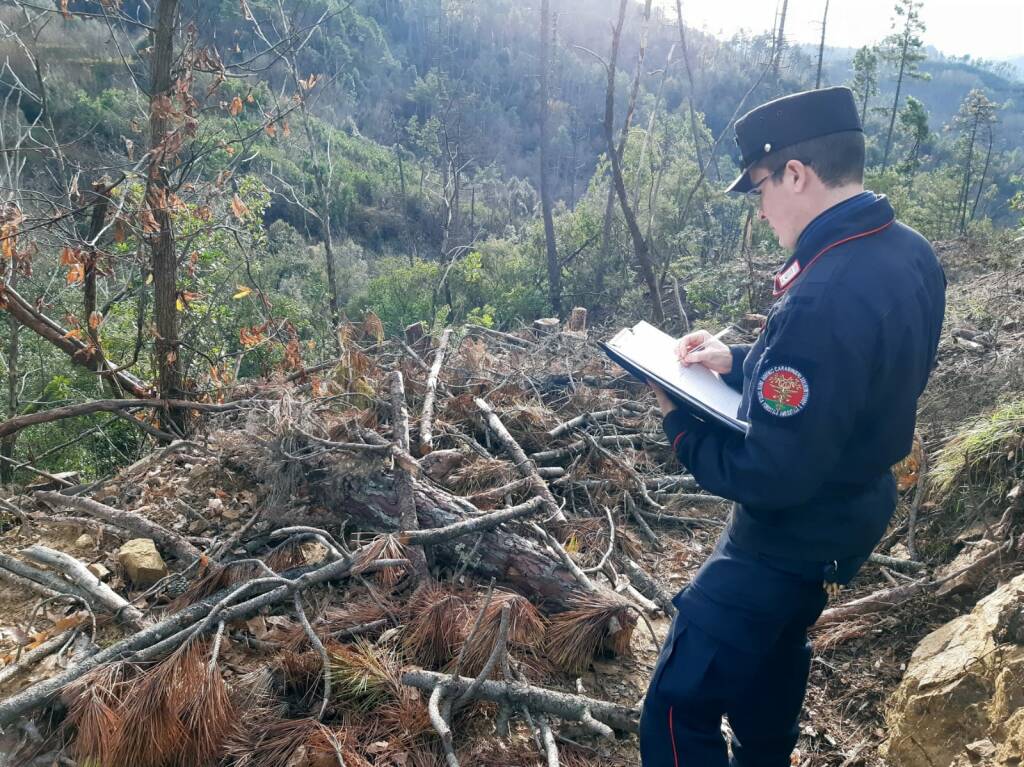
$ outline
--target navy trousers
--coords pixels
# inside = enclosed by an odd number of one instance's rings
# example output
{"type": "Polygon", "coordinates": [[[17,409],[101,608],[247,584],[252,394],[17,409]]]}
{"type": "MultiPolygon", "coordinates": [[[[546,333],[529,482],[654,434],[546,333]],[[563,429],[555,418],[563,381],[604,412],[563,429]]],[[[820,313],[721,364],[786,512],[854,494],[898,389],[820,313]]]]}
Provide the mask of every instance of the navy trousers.
{"type": "MultiPolygon", "coordinates": [[[[806,629],[816,621],[825,605],[824,576],[836,572],[835,564],[788,560],[740,550],[725,533],[694,579],[674,600],[678,612],[654,670],[641,715],[640,740],[643,767],[787,767],[799,734],[798,724],[812,655],[806,629]],[[733,734],[730,757],[721,731],[722,716],[726,714],[733,734]]],[[[842,563],[840,583],[848,581],[864,560],[842,563]]]]}

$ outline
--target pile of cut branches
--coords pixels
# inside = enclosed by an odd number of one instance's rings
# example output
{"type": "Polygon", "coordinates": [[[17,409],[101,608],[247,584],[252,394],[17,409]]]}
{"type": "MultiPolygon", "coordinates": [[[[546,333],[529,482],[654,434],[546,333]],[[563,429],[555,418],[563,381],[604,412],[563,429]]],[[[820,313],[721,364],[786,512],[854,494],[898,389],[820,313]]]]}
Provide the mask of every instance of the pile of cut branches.
{"type": "Polygon", "coordinates": [[[657,529],[713,534],[721,527],[723,505],[678,471],[648,391],[605,359],[582,331],[503,333],[471,326],[413,342],[382,341],[371,327],[344,326],[341,358],[287,379],[248,385],[188,441],[173,441],[104,483],[21,494],[2,504],[10,528],[0,541],[0,577],[17,588],[25,606],[20,645],[6,659],[0,680],[34,681],[0,699],[0,724],[17,742],[19,764],[50,763],[61,753],[95,766],[252,765],[615,764],[632,748],[628,736],[638,728],[638,695],[613,701],[587,695],[581,680],[594,665],[658,646],[650,623],[674,608],[648,563],[663,547],[657,529]],[[119,543],[140,538],[151,540],[169,568],[155,583],[141,584],[113,555],[119,543]]]}

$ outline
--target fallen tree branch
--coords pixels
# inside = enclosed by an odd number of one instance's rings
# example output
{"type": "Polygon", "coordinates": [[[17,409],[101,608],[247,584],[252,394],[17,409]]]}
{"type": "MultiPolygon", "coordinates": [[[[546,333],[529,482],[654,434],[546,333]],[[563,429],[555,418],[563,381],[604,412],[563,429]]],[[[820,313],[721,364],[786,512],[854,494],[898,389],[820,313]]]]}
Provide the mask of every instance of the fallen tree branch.
{"type": "Polygon", "coordinates": [[[71,640],[78,629],[75,627],[47,639],[32,649],[24,653],[19,659],[8,664],[0,669],[0,685],[4,685],[20,673],[28,669],[54,652],[62,648],[67,642],[71,640]]]}
{"type": "MultiPolygon", "coordinates": [[[[638,507],[636,512],[640,515],[648,522],[671,523],[688,528],[692,526],[719,527],[726,525],[724,521],[715,519],[689,517],[672,513],[661,511],[656,512],[648,511],[638,507]]],[[[713,496],[696,496],[703,499],[712,499],[718,502],[724,500],[713,496]]]]}
{"type": "Polygon", "coordinates": [[[624,506],[629,515],[636,523],[641,532],[648,540],[655,549],[660,551],[664,548],[657,535],[651,528],[640,512],[632,496],[628,492],[623,496],[624,506]]]}
{"type": "Polygon", "coordinates": [[[970,564],[941,578],[932,581],[922,580],[883,590],[874,592],[858,599],[825,610],[814,625],[815,629],[851,618],[873,613],[899,605],[925,591],[933,589],[951,580],[972,571],[980,569],[1012,548],[1013,540],[1012,536],[1007,542],[970,564]]]}
{"type": "MultiPolygon", "coordinates": [[[[406,404],[403,377],[400,369],[389,373],[392,405],[392,442],[395,448],[396,458],[394,463],[395,485],[397,491],[401,532],[413,532],[419,529],[413,481],[413,471],[420,470],[416,461],[409,453],[410,445],[408,414],[406,404]]],[[[429,577],[426,555],[420,543],[421,548],[409,550],[409,555],[418,578],[425,579],[429,577]]]]}
{"type": "Polygon", "coordinates": [[[502,500],[508,495],[533,487],[532,486],[533,479],[529,477],[521,478],[500,486],[468,496],[468,500],[475,505],[479,505],[483,503],[488,503],[502,500]]]}
{"type": "Polygon", "coordinates": [[[150,538],[158,545],[171,553],[185,564],[189,564],[201,556],[201,552],[181,536],[137,514],[116,509],[94,500],[79,496],[67,496],[57,492],[47,491],[34,492],[34,497],[48,504],[52,507],[73,509],[105,521],[140,537],[150,538]]]}
{"type": "Polygon", "coordinates": [[[443,683],[437,685],[433,690],[428,701],[428,713],[431,723],[438,735],[445,753],[447,767],[460,767],[460,764],[454,752],[452,733],[449,725],[440,708],[442,702],[450,688],[448,684],[443,683]]]}
{"type": "Polygon", "coordinates": [[[484,414],[488,425],[506,449],[513,457],[516,470],[523,476],[533,479],[534,491],[541,496],[544,501],[546,512],[555,520],[561,523],[567,520],[547,485],[537,472],[537,468],[535,464],[525,453],[521,447],[508,431],[497,414],[486,401],[481,398],[475,398],[474,403],[484,414]]]}
{"type": "MultiPolygon", "coordinates": [[[[26,563],[0,553],[0,572],[6,577],[8,572],[21,579],[36,584],[34,590],[49,597],[62,594],[86,599],[91,604],[95,604],[90,594],[65,580],[49,572],[43,571],[26,563]]],[[[27,588],[34,588],[23,583],[27,588]]]]}
{"type": "Polygon", "coordinates": [[[142,399],[136,400],[115,399],[111,400],[99,400],[54,408],[13,418],[0,422],[0,437],[15,433],[29,426],[41,424],[72,417],[100,412],[110,412],[116,414],[123,414],[127,411],[139,408],[152,408],[159,409],[168,408],[191,409],[203,412],[228,412],[240,409],[249,401],[241,401],[223,404],[202,403],[173,399],[162,400],[156,399],[142,399]]]}
{"type": "MultiPolygon", "coordinates": [[[[574,456],[584,451],[588,444],[586,440],[580,439],[560,448],[535,452],[530,455],[531,459],[539,462],[554,461],[574,456]]],[[[597,443],[603,446],[609,445],[619,447],[635,447],[645,441],[658,440],[660,436],[640,434],[630,434],[628,435],[608,435],[597,437],[592,437],[597,443]]]]}
{"type": "Polygon", "coordinates": [[[111,377],[125,390],[141,398],[149,397],[152,393],[144,382],[128,372],[103,370],[104,364],[101,355],[95,353],[83,342],[73,337],[68,330],[38,310],[5,281],[0,281],[0,304],[17,321],[57,347],[71,358],[74,363],[102,375],[111,377]]]}
{"type": "Polygon", "coordinates": [[[544,507],[543,498],[535,497],[523,503],[439,528],[425,529],[403,532],[402,539],[415,544],[431,544],[450,540],[454,538],[473,533],[491,529],[507,521],[524,517],[536,512],[544,507]]]}
{"type": "Polygon", "coordinates": [[[20,462],[0,454],[0,461],[12,466],[14,470],[24,470],[46,479],[54,483],[60,487],[72,487],[75,485],[68,480],[32,466],[30,462],[20,462]]]}
{"type": "MultiPolygon", "coordinates": [[[[0,727],[4,727],[14,722],[31,710],[47,702],[66,685],[102,664],[123,658],[138,661],[153,660],[174,649],[193,633],[193,625],[204,618],[218,601],[228,593],[230,589],[210,596],[159,622],[102,650],[94,655],[50,678],[32,685],[0,702],[0,727]]],[[[338,560],[314,569],[306,569],[287,586],[279,586],[224,610],[219,618],[226,623],[250,617],[265,608],[290,599],[293,592],[349,576],[351,565],[349,560],[338,560]]],[[[409,560],[381,560],[368,563],[364,572],[407,564],[409,560]]]]}
{"type": "Polygon", "coordinates": [[[621,417],[646,413],[649,408],[633,403],[622,403],[614,408],[586,413],[558,424],[547,432],[548,436],[552,438],[558,438],[579,427],[590,424],[610,420],[616,417],[621,417]]]}
{"type": "Polygon", "coordinates": [[[428,376],[423,404],[420,428],[420,455],[428,453],[433,449],[432,440],[433,412],[439,375],[446,351],[452,332],[452,328],[446,328],[443,332],[428,376]]]}
{"type": "Polygon", "coordinates": [[[137,629],[142,629],[146,624],[142,612],[104,583],[88,570],[85,564],[70,555],[37,544],[21,551],[23,555],[37,562],[53,567],[66,575],[75,586],[92,596],[92,602],[100,604],[112,613],[117,620],[122,621],[137,629]]]}
{"type": "MultiPolygon", "coordinates": [[[[639,731],[639,709],[624,706],[584,696],[565,693],[531,685],[507,680],[501,682],[490,680],[482,683],[475,694],[477,698],[517,708],[524,706],[533,711],[542,712],[573,721],[582,721],[587,710],[597,720],[619,731],[634,733],[639,731]]],[[[469,688],[475,681],[471,678],[460,676],[454,679],[445,674],[424,670],[406,670],[401,679],[403,684],[422,690],[433,690],[437,685],[447,682],[451,685],[453,695],[460,694],[469,688]]]]}
{"type": "Polygon", "coordinates": [[[876,553],[872,553],[869,557],[870,562],[891,568],[900,572],[911,573],[920,572],[926,568],[925,563],[909,559],[903,559],[876,553]]]}
{"type": "Polygon", "coordinates": [[[474,324],[470,324],[465,327],[471,334],[478,335],[486,335],[504,341],[520,348],[528,349],[533,347],[533,343],[513,335],[474,324]]]}
{"type": "Polygon", "coordinates": [[[576,563],[558,540],[541,526],[535,523],[529,525],[539,537],[546,542],[549,547],[573,576],[579,584],[589,591],[594,592],[598,589],[588,576],[576,563]]]}
{"type": "Polygon", "coordinates": [[[483,667],[470,686],[454,701],[453,710],[457,711],[475,697],[476,693],[482,685],[491,675],[506,652],[509,627],[510,605],[507,601],[502,605],[498,632],[494,646],[483,667]]]}
{"type": "Polygon", "coordinates": [[[676,609],[670,596],[666,594],[647,572],[638,564],[627,556],[623,555],[616,559],[624,569],[629,580],[639,592],[656,603],[665,613],[669,618],[674,617],[676,609]]]}
{"type": "Polygon", "coordinates": [[[45,514],[41,512],[32,514],[27,518],[32,523],[72,528],[109,536],[121,540],[127,539],[132,533],[92,518],[45,514]]]}

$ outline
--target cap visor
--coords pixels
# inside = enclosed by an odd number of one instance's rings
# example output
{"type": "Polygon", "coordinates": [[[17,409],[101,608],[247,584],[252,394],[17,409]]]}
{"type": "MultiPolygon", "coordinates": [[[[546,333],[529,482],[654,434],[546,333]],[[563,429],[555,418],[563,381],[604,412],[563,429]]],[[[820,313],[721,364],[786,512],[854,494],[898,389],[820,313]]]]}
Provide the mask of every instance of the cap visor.
{"type": "Polygon", "coordinates": [[[753,188],[750,180],[748,171],[745,171],[739,175],[725,191],[728,193],[744,193],[753,188]]]}

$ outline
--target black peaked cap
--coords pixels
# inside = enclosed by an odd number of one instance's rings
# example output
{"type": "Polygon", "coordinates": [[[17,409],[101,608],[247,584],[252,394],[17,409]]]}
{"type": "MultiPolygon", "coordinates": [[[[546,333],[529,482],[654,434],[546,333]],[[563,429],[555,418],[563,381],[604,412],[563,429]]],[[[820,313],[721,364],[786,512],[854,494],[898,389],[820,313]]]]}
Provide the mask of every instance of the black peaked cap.
{"type": "Polygon", "coordinates": [[[832,87],[797,93],[773,100],[751,110],[735,123],[736,141],[741,151],[743,172],[725,191],[732,192],[746,192],[752,188],[749,173],[750,168],[772,152],[817,137],[845,131],[863,131],[853,92],[848,87],[832,87]]]}

